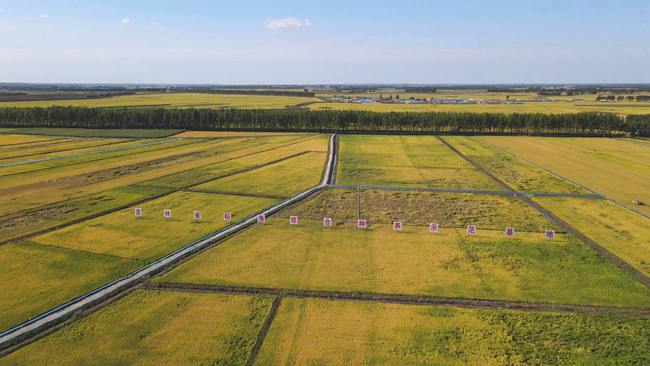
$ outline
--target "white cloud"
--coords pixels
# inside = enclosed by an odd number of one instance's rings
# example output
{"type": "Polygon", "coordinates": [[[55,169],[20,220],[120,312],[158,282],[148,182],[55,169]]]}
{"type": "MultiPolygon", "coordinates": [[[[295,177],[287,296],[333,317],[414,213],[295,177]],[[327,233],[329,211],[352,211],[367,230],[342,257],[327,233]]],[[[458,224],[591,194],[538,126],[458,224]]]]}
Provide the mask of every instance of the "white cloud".
{"type": "Polygon", "coordinates": [[[40,18],[45,19],[49,18],[49,15],[47,14],[40,14],[39,16],[40,18]]]}
{"type": "Polygon", "coordinates": [[[129,19],[131,18],[125,17],[123,19],[122,17],[121,23],[126,24],[130,23],[131,20],[129,19]]]}
{"type": "Polygon", "coordinates": [[[299,19],[292,17],[288,17],[286,18],[270,20],[265,23],[265,27],[270,30],[277,31],[275,30],[290,29],[295,29],[308,28],[312,26],[311,20],[307,19],[299,19]]]}

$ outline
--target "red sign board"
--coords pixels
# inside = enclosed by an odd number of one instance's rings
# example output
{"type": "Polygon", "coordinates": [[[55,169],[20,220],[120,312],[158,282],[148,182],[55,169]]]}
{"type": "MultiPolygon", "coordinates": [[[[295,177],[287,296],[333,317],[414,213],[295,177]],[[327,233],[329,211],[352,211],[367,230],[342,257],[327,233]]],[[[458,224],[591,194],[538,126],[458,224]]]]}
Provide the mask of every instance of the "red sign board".
{"type": "Polygon", "coordinates": [[[555,231],[553,230],[546,230],[544,236],[545,239],[554,239],[555,235],[555,231]]]}
{"type": "Polygon", "coordinates": [[[297,225],[298,223],[298,217],[296,216],[290,216],[289,221],[291,225],[297,225]]]}
{"type": "Polygon", "coordinates": [[[260,223],[265,223],[266,219],[266,216],[263,214],[261,214],[257,216],[257,222],[260,223]]]}
{"type": "Polygon", "coordinates": [[[394,222],[393,223],[393,230],[397,231],[401,231],[403,229],[403,225],[402,222],[398,221],[394,222]]]}
{"type": "Polygon", "coordinates": [[[470,235],[475,235],[476,233],[476,226],[474,225],[468,225],[467,228],[467,234],[470,235]]]}
{"type": "Polygon", "coordinates": [[[511,227],[509,227],[505,229],[505,236],[511,238],[515,236],[515,229],[511,227]]]}

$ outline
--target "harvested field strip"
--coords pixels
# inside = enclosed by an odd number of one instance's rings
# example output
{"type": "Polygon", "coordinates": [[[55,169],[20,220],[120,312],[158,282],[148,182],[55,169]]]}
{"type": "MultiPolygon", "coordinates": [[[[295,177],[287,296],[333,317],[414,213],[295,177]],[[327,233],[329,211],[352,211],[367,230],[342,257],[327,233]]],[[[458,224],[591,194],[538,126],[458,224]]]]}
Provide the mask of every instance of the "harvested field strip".
{"type": "Polygon", "coordinates": [[[21,242],[0,246],[0,272],[3,279],[0,283],[0,292],[4,295],[0,296],[0,329],[6,329],[83,293],[91,290],[102,284],[141,266],[142,262],[135,260],[86,253],[69,249],[45,246],[30,242],[21,242]]]}
{"type": "Polygon", "coordinates": [[[275,296],[301,298],[310,298],[336,300],[343,300],[429,306],[433,305],[448,306],[463,308],[476,308],[529,311],[536,312],[554,312],[592,314],[615,314],[627,316],[644,317],[650,318],[650,309],[580,305],[570,304],[561,304],[538,302],[524,302],[478,299],[452,298],[421,295],[395,294],[359,292],[324,291],[297,290],[289,288],[242,287],[230,286],[208,285],[185,283],[155,282],[146,284],[143,289],[150,291],[169,291],[188,292],[275,296]]]}
{"type": "Polygon", "coordinates": [[[37,364],[54,363],[58,365],[101,364],[204,365],[245,365],[265,318],[272,307],[271,298],[264,296],[240,296],[232,295],[136,291],[112,304],[80,320],[5,357],[2,363],[8,365],[37,364]]]}
{"type": "Polygon", "coordinates": [[[647,364],[650,360],[647,350],[650,346],[650,319],[607,314],[594,315],[485,309],[465,309],[442,306],[422,306],[313,299],[285,298],[266,338],[257,360],[260,365],[511,365],[566,365],[647,364]]]}
{"type": "Polygon", "coordinates": [[[545,240],[541,233],[518,233],[515,239],[506,239],[501,231],[478,230],[478,234],[469,237],[464,230],[444,229],[438,234],[430,234],[427,228],[406,225],[401,232],[393,231],[390,225],[372,225],[361,231],[352,225],[323,228],[322,221],[300,220],[298,225],[291,225],[285,218],[274,218],[239,234],[178,266],[153,281],[243,287],[265,287],[304,290],[387,293],[475,299],[483,299],[644,308],[650,307],[650,290],[621,270],[569,235],[557,235],[553,241],[545,240]]]}
{"type": "MultiPolygon", "coordinates": [[[[590,247],[596,252],[616,265],[629,274],[649,289],[650,289],[650,277],[613,253],[601,245],[591,239],[565,221],[555,215],[527,196],[519,196],[517,197],[539,212],[556,224],[565,229],[590,247]]],[[[491,178],[505,188],[512,191],[511,187],[475,162],[447,143],[443,138],[438,136],[438,138],[469,162],[473,164],[491,178]]]]}

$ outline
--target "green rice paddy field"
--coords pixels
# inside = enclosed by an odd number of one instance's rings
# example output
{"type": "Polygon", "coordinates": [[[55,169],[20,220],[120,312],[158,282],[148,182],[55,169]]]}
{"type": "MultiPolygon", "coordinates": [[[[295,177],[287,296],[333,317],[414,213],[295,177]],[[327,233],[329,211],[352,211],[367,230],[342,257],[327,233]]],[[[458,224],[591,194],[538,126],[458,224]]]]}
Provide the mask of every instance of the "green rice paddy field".
{"type": "MultiPolygon", "coordinates": [[[[650,223],[646,206],[632,205],[632,200],[650,201],[650,143],[627,139],[444,136],[445,140],[481,168],[474,166],[435,136],[389,136],[341,135],[335,183],[366,188],[329,187],[147,280],[144,287],[70,322],[57,331],[0,358],[1,365],[59,364],[63,365],[122,364],[284,365],[565,364],[646,364],[650,362],[650,288],[639,279],[650,276],[650,223]],[[535,202],[631,266],[623,269],[498,183],[480,169],[488,171],[520,194],[552,194],[531,196],[535,202]],[[378,295],[400,295],[410,303],[368,300],[378,295]],[[450,301],[454,306],[417,304],[420,297],[450,301]],[[502,303],[527,304],[527,311],[503,309],[502,303]],[[356,228],[357,218],[367,219],[368,228],[356,228]],[[514,239],[504,236],[506,227],[515,227],[514,239]],[[440,224],[440,232],[429,232],[430,223],[440,224]],[[547,229],[556,231],[553,240],[543,237],[547,229]],[[476,226],[476,235],[466,234],[468,224],[476,226]],[[329,293],[331,298],[314,297],[314,291],[329,293]],[[324,217],[332,218],[332,227],[322,226],[324,217]],[[402,231],[393,230],[395,220],[403,223],[402,231]],[[289,223],[289,216],[299,217],[296,226],[289,223]]],[[[7,329],[321,182],[327,157],[329,136],[315,134],[227,133],[140,131],[133,134],[46,131],[21,134],[0,134],[0,312],[0,330],[7,329]],[[201,220],[193,220],[193,210],[202,212],[201,220]],[[222,219],[225,212],[233,213],[233,221],[222,219]],[[164,208],[172,210],[172,218],[163,217],[164,208]],[[143,217],[135,217],[134,208],[142,208],[143,217]]]]}

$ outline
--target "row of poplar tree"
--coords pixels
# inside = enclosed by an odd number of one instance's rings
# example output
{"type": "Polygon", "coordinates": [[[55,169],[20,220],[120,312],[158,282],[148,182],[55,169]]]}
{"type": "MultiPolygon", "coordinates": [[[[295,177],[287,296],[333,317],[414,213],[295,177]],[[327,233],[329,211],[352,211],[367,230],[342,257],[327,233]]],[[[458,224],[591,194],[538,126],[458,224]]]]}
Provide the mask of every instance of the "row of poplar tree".
{"type": "Polygon", "coordinates": [[[281,110],[247,109],[164,109],[152,108],[128,109],[68,107],[48,107],[44,108],[0,108],[0,127],[46,127],[168,129],[214,130],[250,130],[285,131],[403,133],[478,134],[529,134],[597,136],[625,134],[650,137],[650,115],[632,115],[625,117],[609,113],[572,113],[564,114],[518,113],[408,112],[386,112],[322,110],[316,111],[299,109],[281,110]]]}

